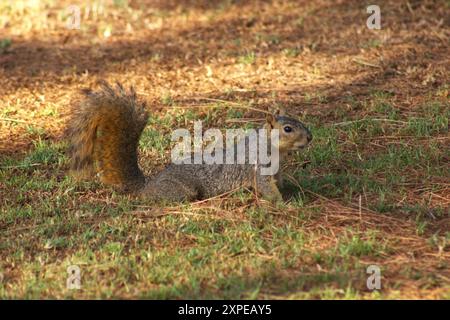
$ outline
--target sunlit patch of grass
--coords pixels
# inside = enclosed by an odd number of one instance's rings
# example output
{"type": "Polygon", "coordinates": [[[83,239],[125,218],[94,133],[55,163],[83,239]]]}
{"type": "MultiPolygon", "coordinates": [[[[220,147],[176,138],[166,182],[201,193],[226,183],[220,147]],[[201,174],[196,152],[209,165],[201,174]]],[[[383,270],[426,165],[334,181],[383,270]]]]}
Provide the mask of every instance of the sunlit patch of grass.
{"type": "Polygon", "coordinates": [[[242,110],[230,108],[227,112],[227,118],[232,118],[230,119],[238,118],[242,118],[244,114],[242,110]]]}
{"type": "Polygon", "coordinates": [[[155,150],[157,153],[164,154],[170,145],[171,140],[168,136],[163,134],[157,130],[150,129],[146,129],[142,134],[139,141],[139,145],[142,149],[146,149],[155,150]]]}
{"type": "MultiPolygon", "coordinates": [[[[444,121],[431,122],[427,115],[423,123],[419,124],[413,120],[390,123],[369,117],[361,120],[349,121],[341,126],[322,126],[316,127],[315,120],[311,119],[311,130],[314,136],[313,145],[297,157],[299,163],[310,162],[306,168],[296,170],[295,175],[298,185],[291,185],[298,194],[296,202],[301,206],[308,202],[311,196],[298,193],[302,190],[310,191],[332,198],[341,197],[349,203],[355,203],[361,195],[369,193],[371,200],[368,206],[377,212],[386,213],[399,210],[392,195],[401,196],[406,196],[406,186],[411,180],[404,174],[406,170],[413,170],[419,173],[424,177],[428,175],[446,175],[444,162],[445,154],[442,149],[442,145],[432,142],[428,144],[415,144],[401,143],[389,144],[376,152],[367,148],[366,144],[373,139],[387,135],[403,134],[404,130],[411,130],[409,126],[413,125],[415,131],[414,136],[433,136],[447,129],[444,121]],[[346,152],[347,141],[351,141],[355,152],[346,152]]],[[[441,115],[442,109],[436,109],[430,113],[438,120],[441,115]]]]}
{"type": "Polygon", "coordinates": [[[18,164],[21,166],[31,166],[36,164],[43,165],[47,165],[52,164],[61,165],[65,161],[65,157],[63,156],[62,151],[63,145],[57,145],[42,141],[38,141],[35,145],[35,149],[18,164]]]}
{"type": "Polygon", "coordinates": [[[66,145],[64,143],[56,144],[50,143],[43,140],[37,140],[34,144],[34,150],[29,154],[22,159],[21,160],[17,160],[9,158],[0,159],[2,161],[0,167],[0,174],[4,170],[10,170],[16,168],[30,169],[31,168],[41,166],[51,166],[49,165],[61,166],[66,160],[65,156],[63,151],[66,145]]]}
{"type": "Polygon", "coordinates": [[[114,0],[113,2],[115,6],[124,8],[128,7],[129,3],[128,4],[128,0],[114,0]]]}
{"type": "Polygon", "coordinates": [[[283,49],[283,53],[288,57],[296,57],[301,54],[301,49],[300,49],[296,47],[294,48],[289,48],[283,49]]]}
{"type": "Polygon", "coordinates": [[[254,64],[256,60],[256,56],[255,52],[247,52],[247,53],[243,55],[238,58],[238,62],[242,64],[248,64],[246,65],[254,64]]]}
{"type": "Polygon", "coordinates": [[[281,41],[281,39],[279,35],[275,34],[257,34],[256,36],[256,40],[259,42],[263,42],[274,45],[278,45],[281,41]]]}
{"type": "Polygon", "coordinates": [[[171,96],[170,92],[165,92],[161,97],[161,103],[167,106],[172,106],[174,102],[172,95],[171,96]]]}
{"type": "Polygon", "coordinates": [[[299,156],[303,159],[308,159],[314,167],[320,167],[326,164],[329,165],[334,162],[336,164],[340,162],[342,155],[342,146],[338,140],[338,134],[336,129],[332,127],[317,126],[313,125],[310,129],[314,137],[314,148],[309,148],[306,153],[301,153],[299,156]]]}
{"type": "Polygon", "coordinates": [[[393,95],[389,92],[383,91],[376,91],[372,93],[370,103],[372,110],[378,114],[390,119],[394,120],[398,118],[398,111],[392,104],[391,100],[393,95]]]}
{"type": "Polygon", "coordinates": [[[450,103],[445,103],[433,102],[424,106],[423,105],[424,113],[425,117],[412,117],[408,119],[408,124],[402,131],[407,134],[412,134],[418,137],[429,137],[436,134],[443,134],[448,133],[449,124],[448,120],[450,116],[450,103]]]}
{"type": "Polygon", "coordinates": [[[321,103],[325,103],[327,100],[327,96],[324,94],[320,92],[315,92],[311,93],[309,92],[307,93],[306,93],[304,98],[305,102],[310,103],[316,101],[320,102],[321,103]]]}
{"type": "Polygon", "coordinates": [[[381,40],[377,39],[372,39],[362,44],[361,45],[362,48],[377,48],[381,46],[382,46],[383,42],[381,40]]]}
{"type": "Polygon", "coordinates": [[[341,256],[345,258],[352,257],[358,257],[370,255],[377,255],[382,253],[385,249],[381,242],[372,236],[369,236],[368,239],[362,239],[357,236],[351,236],[347,239],[345,239],[339,243],[337,250],[341,256]]]}

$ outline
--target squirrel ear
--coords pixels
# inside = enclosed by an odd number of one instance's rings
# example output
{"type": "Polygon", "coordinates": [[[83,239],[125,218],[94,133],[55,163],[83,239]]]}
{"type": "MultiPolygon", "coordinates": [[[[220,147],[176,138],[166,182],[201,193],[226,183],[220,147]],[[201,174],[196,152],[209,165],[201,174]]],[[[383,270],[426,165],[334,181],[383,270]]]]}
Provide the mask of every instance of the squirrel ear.
{"type": "Polygon", "coordinates": [[[274,116],[286,116],[286,112],[284,108],[278,107],[273,111],[274,116]]]}
{"type": "Polygon", "coordinates": [[[271,128],[275,127],[274,126],[274,124],[276,120],[274,115],[270,113],[268,113],[266,117],[266,124],[271,128]]]}

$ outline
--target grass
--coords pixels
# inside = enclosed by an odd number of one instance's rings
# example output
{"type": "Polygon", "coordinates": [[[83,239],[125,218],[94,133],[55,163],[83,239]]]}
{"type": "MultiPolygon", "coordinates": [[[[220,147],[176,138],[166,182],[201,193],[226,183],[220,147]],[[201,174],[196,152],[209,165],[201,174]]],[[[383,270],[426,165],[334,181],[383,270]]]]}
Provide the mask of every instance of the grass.
{"type": "Polygon", "coordinates": [[[242,64],[254,64],[256,60],[256,54],[253,52],[248,52],[241,56],[240,56],[238,61],[242,64]]]}
{"type": "MultiPolygon", "coordinates": [[[[10,40],[7,46],[0,44],[0,65],[5,58],[9,67],[0,69],[2,103],[0,115],[0,298],[105,298],[202,299],[356,299],[449,298],[449,203],[448,126],[449,110],[447,73],[441,71],[449,46],[438,39],[445,31],[433,26],[434,33],[420,43],[425,28],[420,7],[415,9],[417,16],[402,20],[407,7],[386,3],[392,15],[392,28],[407,25],[409,33],[397,35],[402,42],[365,32],[349,33],[334,18],[341,15],[356,31],[359,7],[337,5],[332,17],[316,3],[310,4],[306,14],[301,2],[249,2],[241,7],[230,0],[210,7],[160,8],[133,6],[127,1],[116,1],[108,7],[105,23],[113,29],[108,41],[98,34],[95,18],[83,22],[79,37],[62,38],[66,32],[50,32],[61,16],[51,3],[22,11],[10,5],[4,7],[9,14],[0,16],[10,26],[0,38],[10,40]],[[170,134],[175,127],[193,129],[194,120],[203,120],[203,128],[249,128],[257,124],[246,120],[264,118],[264,114],[254,111],[281,106],[309,125],[314,137],[313,144],[287,162],[286,202],[274,208],[247,190],[239,190],[230,195],[202,202],[165,205],[136,200],[96,182],[76,182],[67,173],[66,143],[62,136],[65,109],[80,87],[93,86],[100,77],[136,85],[139,95],[149,103],[150,118],[139,144],[141,168],[150,176],[170,160],[170,134]],[[368,265],[378,265],[382,273],[382,290],[370,291],[366,286],[368,265]],[[64,54],[52,56],[52,65],[34,62],[51,53],[40,39],[44,38],[50,44],[66,41],[64,54]],[[66,289],[67,267],[78,264],[81,271],[81,290],[66,289]],[[28,31],[24,17],[37,17],[30,44],[15,35],[11,28],[28,31]],[[360,61],[375,61],[381,55],[380,69],[351,62],[355,47],[361,47],[360,61]],[[125,32],[128,22],[135,31],[132,35],[125,32]],[[409,46],[414,46],[415,56],[408,55],[409,46]],[[329,35],[330,43],[322,41],[323,34],[329,35]],[[164,28],[158,28],[159,18],[164,20],[164,28]],[[107,47],[105,51],[97,47],[98,42],[107,47]],[[44,20],[43,10],[52,13],[44,20]],[[87,53],[83,45],[95,48],[87,53]]],[[[439,1],[432,4],[436,18],[444,16],[446,6],[439,1]]]]}
{"type": "Polygon", "coordinates": [[[11,45],[12,43],[11,39],[5,38],[7,39],[0,39],[0,53],[2,53],[6,51],[11,45]]]}
{"type": "MultiPolygon", "coordinates": [[[[364,257],[379,258],[390,253],[390,241],[384,239],[379,230],[360,230],[349,227],[324,248],[315,248],[315,241],[327,239],[329,234],[326,228],[307,226],[323,218],[321,211],[316,211],[317,197],[300,191],[306,190],[330,199],[339,199],[345,205],[352,206],[360,195],[364,194],[364,205],[381,214],[400,214],[404,211],[415,216],[417,236],[425,236],[429,222],[423,213],[428,207],[396,206],[396,197],[403,196],[404,170],[429,168],[428,174],[446,174],[440,166],[441,156],[424,146],[393,145],[376,154],[364,153],[363,138],[369,136],[375,139],[374,131],[364,129],[368,125],[352,126],[341,129],[331,126],[313,127],[315,146],[297,157],[296,162],[309,161],[309,166],[296,172],[294,189],[298,194],[298,199],[286,205],[289,214],[273,214],[272,209],[255,205],[251,194],[243,191],[237,193],[224,206],[214,210],[208,206],[186,205],[161,218],[135,212],[141,206],[133,200],[104,190],[100,186],[79,184],[66,177],[64,172],[67,160],[64,154],[64,144],[38,141],[31,152],[21,160],[3,159],[1,175],[7,190],[15,190],[15,197],[5,197],[0,223],[6,227],[1,251],[8,252],[7,262],[25,266],[20,282],[13,282],[14,289],[4,287],[0,292],[4,297],[18,297],[35,298],[65,292],[63,297],[94,296],[105,298],[115,297],[164,298],[242,298],[271,297],[274,289],[277,296],[304,298],[360,298],[367,295],[354,287],[355,283],[364,284],[364,265],[359,260],[364,257]],[[83,272],[83,288],[93,288],[77,292],[67,292],[64,288],[65,268],[72,264],[80,265],[83,272]],[[347,136],[351,132],[357,133],[362,160],[355,160],[351,153],[345,151],[345,143],[338,137],[347,136]],[[327,271],[310,274],[311,261],[327,271]],[[41,269],[35,260],[42,262],[47,273],[40,276],[34,272],[41,269]],[[390,172],[385,181],[378,181],[379,172],[390,172]],[[95,195],[97,189],[102,191],[104,200],[95,195]],[[286,277],[283,273],[292,270],[294,275],[286,277]],[[23,237],[10,237],[14,231],[23,237]],[[269,289],[274,281],[279,284],[275,288],[269,289]],[[100,284],[101,292],[95,292],[96,285],[100,284]],[[341,171],[342,164],[348,168],[345,173],[341,171]],[[107,281],[113,274],[114,281],[107,281]],[[349,276],[356,271],[357,276],[349,276]]],[[[175,113],[161,118],[151,117],[141,140],[141,147],[144,153],[149,147],[162,157],[171,144],[163,132],[183,117],[175,113]]],[[[237,111],[228,111],[227,115],[235,119],[242,114],[237,111]]],[[[444,208],[441,213],[436,216],[445,216],[444,208]]],[[[382,294],[378,297],[391,297],[382,294]]]]}

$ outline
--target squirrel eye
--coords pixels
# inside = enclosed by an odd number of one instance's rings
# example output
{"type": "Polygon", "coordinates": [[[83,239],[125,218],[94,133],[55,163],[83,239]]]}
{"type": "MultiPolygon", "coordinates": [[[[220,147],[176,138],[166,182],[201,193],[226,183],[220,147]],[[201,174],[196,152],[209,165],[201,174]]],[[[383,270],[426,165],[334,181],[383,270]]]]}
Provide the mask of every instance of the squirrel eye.
{"type": "Polygon", "coordinates": [[[284,129],[284,131],[288,133],[292,132],[292,127],[288,126],[285,126],[284,129]]]}

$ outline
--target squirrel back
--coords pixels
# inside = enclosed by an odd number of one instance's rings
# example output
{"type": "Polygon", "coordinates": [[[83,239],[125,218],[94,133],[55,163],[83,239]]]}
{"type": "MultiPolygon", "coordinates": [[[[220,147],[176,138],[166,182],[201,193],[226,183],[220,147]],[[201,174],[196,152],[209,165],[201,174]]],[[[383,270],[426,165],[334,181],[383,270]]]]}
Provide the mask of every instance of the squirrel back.
{"type": "Polygon", "coordinates": [[[117,82],[115,89],[103,81],[100,83],[101,89],[95,92],[88,90],[82,90],[85,98],[71,110],[69,125],[67,132],[70,141],[69,154],[71,161],[71,168],[72,174],[79,178],[91,178],[95,175],[99,175],[101,181],[106,184],[114,185],[129,191],[136,191],[142,188],[145,182],[145,178],[138,166],[137,148],[139,139],[148,119],[148,114],[145,109],[145,103],[138,101],[135,91],[132,87],[127,91],[117,82]]]}

